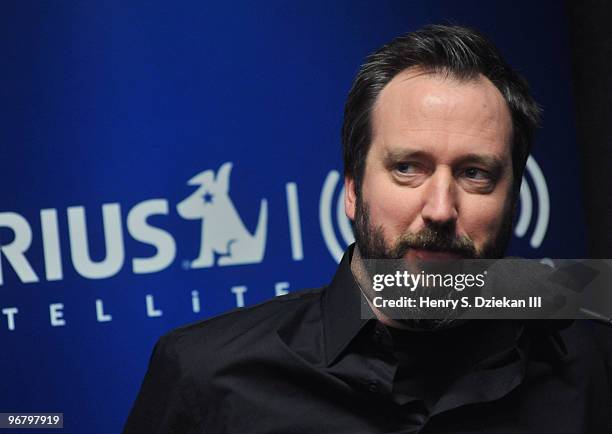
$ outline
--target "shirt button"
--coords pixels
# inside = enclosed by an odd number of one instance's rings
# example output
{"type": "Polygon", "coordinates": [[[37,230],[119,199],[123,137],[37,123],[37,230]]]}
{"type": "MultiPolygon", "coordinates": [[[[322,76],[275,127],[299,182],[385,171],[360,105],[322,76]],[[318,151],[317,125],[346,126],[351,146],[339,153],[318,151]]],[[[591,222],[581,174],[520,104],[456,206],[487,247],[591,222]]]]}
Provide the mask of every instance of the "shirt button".
{"type": "Polygon", "coordinates": [[[379,389],[379,387],[378,382],[374,380],[375,381],[370,381],[368,385],[368,390],[373,393],[377,393],[379,389]]]}
{"type": "Polygon", "coordinates": [[[374,332],[374,341],[378,343],[381,341],[382,337],[382,332],[381,330],[377,328],[374,332]]]}

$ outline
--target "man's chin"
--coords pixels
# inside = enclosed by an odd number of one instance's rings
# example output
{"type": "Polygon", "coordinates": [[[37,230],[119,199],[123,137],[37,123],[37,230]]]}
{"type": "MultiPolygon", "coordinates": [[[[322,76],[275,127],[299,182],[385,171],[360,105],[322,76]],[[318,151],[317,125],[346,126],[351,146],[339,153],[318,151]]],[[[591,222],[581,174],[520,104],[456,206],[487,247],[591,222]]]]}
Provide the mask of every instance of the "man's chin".
{"type": "Polygon", "coordinates": [[[451,329],[462,325],[468,322],[469,320],[452,318],[444,318],[442,319],[395,319],[396,327],[406,330],[413,331],[429,332],[451,329]]]}
{"type": "Polygon", "coordinates": [[[423,249],[411,248],[403,255],[403,259],[408,262],[421,261],[449,261],[461,259],[465,259],[466,256],[454,252],[442,251],[436,251],[423,249]]]}

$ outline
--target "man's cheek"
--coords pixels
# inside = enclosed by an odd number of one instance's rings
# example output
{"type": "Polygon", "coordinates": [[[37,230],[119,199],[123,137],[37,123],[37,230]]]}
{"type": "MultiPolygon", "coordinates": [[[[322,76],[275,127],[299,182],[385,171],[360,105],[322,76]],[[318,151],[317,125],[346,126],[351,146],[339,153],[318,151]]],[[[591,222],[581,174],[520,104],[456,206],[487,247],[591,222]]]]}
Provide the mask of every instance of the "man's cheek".
{"type": "Polygon", "coordinates": [[[388,210],[386,214],[387,216],[383,224],[385,234],[388,241],[395,243],[399,237],[409,232],[414,233],[418,232],[423,228],[418,225],[418,215],[414,210],[409,207],[404,206],[405,204],[398,203],[397,205],[388,210]]]}
{"type": "Polygon", "coordinates": [[[472,213],[466,215],[464,219],[467,233],[477,246],[481,248],[483,244],[493,239],[500,229],[503,215],[503,207],[499,206],[499,210],[489,206],[484,206],[479,208],[475,208],[472,213]]]}

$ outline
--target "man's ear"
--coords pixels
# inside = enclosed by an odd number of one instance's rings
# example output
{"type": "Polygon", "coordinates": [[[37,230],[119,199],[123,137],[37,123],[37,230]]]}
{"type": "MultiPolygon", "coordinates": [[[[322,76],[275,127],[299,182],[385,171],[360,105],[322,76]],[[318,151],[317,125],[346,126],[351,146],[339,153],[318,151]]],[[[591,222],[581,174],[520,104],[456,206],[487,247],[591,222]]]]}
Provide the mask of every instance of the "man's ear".
{"type": "Polygon", "coordinates": [[[344,196],[345,212],[348,218],[353,222],[355,218],[356,202],[357,198],[356,199],[355,180],[349,176],[345,176],[344,183],[344,188],[345,192],[344,196]]]}

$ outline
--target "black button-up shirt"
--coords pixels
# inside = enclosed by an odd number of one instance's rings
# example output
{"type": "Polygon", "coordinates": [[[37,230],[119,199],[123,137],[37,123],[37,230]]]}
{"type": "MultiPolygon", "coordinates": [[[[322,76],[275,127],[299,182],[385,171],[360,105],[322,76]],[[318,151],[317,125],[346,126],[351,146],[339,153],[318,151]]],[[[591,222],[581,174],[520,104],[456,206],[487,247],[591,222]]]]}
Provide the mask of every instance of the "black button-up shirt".
{"type": "Polygon", "coordinates": [[[607,326],[585,321],[543,323],[475,320],[456,328],[437,332],[411,332],[388,328],[373,318],[361,319],[361,304],[365,302],[350,271],[350,248],[329,287],[298,292],[175,330],[161,338],[155,348],[139,394],[125,426],[124,433],[351,433],[598,433],[612,434],[612,333],[607,326]]]}

